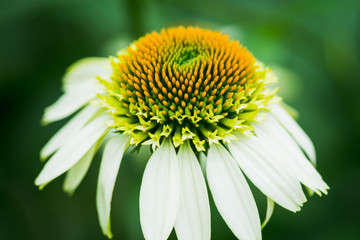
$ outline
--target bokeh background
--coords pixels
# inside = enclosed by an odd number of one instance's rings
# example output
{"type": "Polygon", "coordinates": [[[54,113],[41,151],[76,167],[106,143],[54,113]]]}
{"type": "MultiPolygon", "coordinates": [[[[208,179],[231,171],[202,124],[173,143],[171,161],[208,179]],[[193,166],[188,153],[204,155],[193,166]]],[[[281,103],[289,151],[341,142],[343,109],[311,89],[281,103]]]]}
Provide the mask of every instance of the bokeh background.
{"type": "MultiPolygon", "coordinates": [[[[115,55],[116,51],[143,34],[166,27],[180,25],[195,25],[221,31],[242,42],[257,58],[275,69],[280,78],[280,95],[299,112],[298,120],[315,144],[318,157],[318,169],[331,188],[327,196],[310,198],[300,213],[293,214],[277,206],[271,220],[263,231],[263,239],[284,239],[343,240],[360,239],[360,186],[360,103],[359,99],[360,81],[360,5],[358,0],[251,1],[219,0],[198,1],[192,0],[101,0],[18,0],[14,1],[1,1],[0,16],[0,122],[0,239],[104,239],[98,223],[95,205],[95,192],[100,156],[96,157],[85,179],[71,198],[61,190],[63,177],[56,180],[40,192],[32,183],[43,166],[39,159],[39,151],[46,142],[67,120],[44,127],[39,126],[44,107],[54,102],[61,95],[61,79],[67,66],[83,57],[115,55]]],[[[146,162],[146,152],[140,156],[130,153],[122,163],[114,193],[112,208],[112,225],[115,238],[124,240],[143,239],[140,227],[138,201],[142,172],[146,162]]],[[[235,239],[225,224],[212,204],[212,240],[235,239]]],[[[265,211],[264,200],[260,197],[259,206],[263,218],[265,211]]],[[[170,238],[176,239],[174,232],[170,238]]]]}

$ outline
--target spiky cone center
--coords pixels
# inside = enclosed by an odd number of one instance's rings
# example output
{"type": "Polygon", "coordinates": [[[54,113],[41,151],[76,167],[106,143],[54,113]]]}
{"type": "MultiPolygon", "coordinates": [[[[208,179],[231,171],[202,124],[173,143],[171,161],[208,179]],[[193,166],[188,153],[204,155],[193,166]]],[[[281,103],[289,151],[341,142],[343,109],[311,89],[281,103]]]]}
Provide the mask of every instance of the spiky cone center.
{"type": "Polygon", "coordinates": [[[131,144],[151,144],[158,147],[164,139],[170,138],[176,148],[188,140],[197,151],[204,151],[213,143],[228,142],[235,138],[231,133],[235,131],[250,135],[252,131],[251,121],[255,121],[261,110],[266,108],[274,100],[275,92],[265,87],[276,80],[270,69],[263,67],[252,55],[249,51],[238,42],[229,40],[228,36],[221,33],[194,27],[177,27],[163,30],[159,33],[153,32],[142,37],[126,49],[119,52],[116,58],[112,58],[113,74],[110,81],[99,79],[104,86],[107,94],[100,96],[101,102],[110,112],[114,120],[111,126],[119,131],[132,136],[131,144]]]}

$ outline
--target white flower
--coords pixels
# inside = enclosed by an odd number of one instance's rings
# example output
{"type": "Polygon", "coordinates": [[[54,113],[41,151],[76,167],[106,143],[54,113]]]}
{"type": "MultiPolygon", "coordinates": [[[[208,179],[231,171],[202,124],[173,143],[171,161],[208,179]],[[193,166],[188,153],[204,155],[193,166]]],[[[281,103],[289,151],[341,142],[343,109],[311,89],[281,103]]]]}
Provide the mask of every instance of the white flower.
{"type": "Polygon", "coordinates": [[[45,111],[43,122],[50,123],[67,117],[81,109],[59,132],[54,135],[41,151],[41,159],[50,158],[34,182],[41,188],[65,172],[64,190],[72,194],[84,177],[96,152],[101,144],[105,145],[98,177],[97,194],[97,209],[101,228],[104,234],[111,238],[110,221],[111,200],[117,175],[124,153],[130,145],[150,145],[155,149],[146,166],[140,192],[140,212],[141,226],[146,240],[166,240],[174,227],[179,240],[190,240],[211,239],[209,198],[206,185],[207,181],[216,206],[224,220],[238,239],[261,239],[261,229],[270,218],[275,203],[293,212],[299,211],[306,199],[301,184],[319,195],[327,192],[328,187],[314,167],[316,158],[313,145],[306,134],[276,100],[275,93],[266,89],[266,85],[274,80],[272,73],[257,62],[243,49],[220,34],[195,28],[179,28],[165,30],[160,34],[152,33],[154,38],[173,35],[190,42],[200,36],[218,39],[214,43],[194,42],[201,45],[204,55],[195,47],[181,49],[172,64],[185,64],[183,69],[199,69],[198,64],[204,64],[203,57],[208,57],[205,47],[217,46],[218,41],[229,42],[229,48],[242,53],[254,68],[242,68],[251,73],[236,72],[237,61],[220,67],[228,72],[214,70],[213,76],[204,74],[204,80],[208,75],[211,81],[204,81],[202,87],[184,78],[178,83],[181,74],[166,72],[175,79],[159,80],[157,73],[159,66],[166,70],[169,65],[154,63],[153,68],[137,57],[141,56],[145,59],[147,53],[156,55],[142,46],[150,37],[146,36],[126,51],[122,51],[117,59],[94,58],[82,60],[71,67],[64,78],[64,95],[45,111]],[[254,198],[243,174],[268,198],[268,210],[262,227],[254,198]],[[233,74],[248,76],[249,82],[233,83],[233,74]],[[210,84],[220,78],[216,74],[226,79],[217,84],[229,83],[229,87],[210,84]],[[200,92],[198,100],[192,98],[198,88],[200,92]],[[206,109],[197,112],[193,108],[206,109]],[[156,72],[152,78],[151,71],[156,72]],[[160,98],[153,100],[153,96],[160,98]],[[145,75],[140,70],[150,75],[145,75]],[[168,96],[168,101],[163,101],[168,96]]]}

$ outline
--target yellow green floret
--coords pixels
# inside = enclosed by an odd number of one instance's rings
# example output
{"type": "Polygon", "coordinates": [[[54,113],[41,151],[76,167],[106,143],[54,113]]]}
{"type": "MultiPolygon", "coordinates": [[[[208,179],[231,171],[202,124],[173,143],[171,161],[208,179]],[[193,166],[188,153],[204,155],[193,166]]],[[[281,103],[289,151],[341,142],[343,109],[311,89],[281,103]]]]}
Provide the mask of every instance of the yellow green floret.
{"type": "Polygon", "coordinates": [[[113,75],[110,80],[98,79],[105,86],[106,94],[101,96],[101,103],[108,109],[114,120],[111,126],[119,131],[132,136],[130,144],[151,144],[158,147],[164,139],[170,138],[176,148],[188,139],[196,151],[203,151],[208,148],[210,144],[221,141],[228,142],[235,138],[231,133],[235,131],[248,135],[252,133],[251,121],[259,120],[260,110],[266,110],[270,103],[277,100],[275,96],[276,91],[265,88],[276,80],[271,70],[262,66],[252,55],[249,51],[238,42],[229,40],[228,36],[218,32],[192,27],[177,27],[163,30],[159,33],[154,32],[139,39],[126,49],[119,52],[116,58],[112,58],[113,75]]]}

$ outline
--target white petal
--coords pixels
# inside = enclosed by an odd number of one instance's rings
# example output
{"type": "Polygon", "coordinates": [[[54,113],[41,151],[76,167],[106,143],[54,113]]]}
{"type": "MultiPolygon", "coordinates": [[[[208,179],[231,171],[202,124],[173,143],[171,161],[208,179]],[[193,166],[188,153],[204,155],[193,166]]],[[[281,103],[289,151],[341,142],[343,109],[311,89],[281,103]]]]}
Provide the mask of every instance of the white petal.
{"type": "Polygon", "coordinates": [[[178,211],[180,197],[179,172],[175,149],[168,139],[152,154],[145,169],[140,190],[140,217],[142,229],[146,240],[166,240],[170,234],[175,223],[178,211]]]}
{"type": "Polygon", "coordinates": [[[206,179],[206,157],[204,153],[202,152],[200,152],[199,155],[199,160],[200,164],[203,174],[205,177],[206,179]]]}
{"type": "Polygon", "coordinates": [[[81,182],[88,170],[91,162],[97,149],[101,142],[102,141],[98,141],[98,142],[94,144],[82,158],[67,172],[66,177],[64,181],[63,188],[63,190],[71,195],[73,194],[73,193],[81,182]]]}
{"type": "Polygon", "coordinates": [[[282,157],[279,159],[287,163],[297,177],[299,181],[309,188],[315,192],[320,195],[320,191],[327,194],[327,189],[329,188],[320,175],[313,166],[307,159],[299,147],[293,139],[285,129],[274,119],[270,116],[267,117],[263,124],[255,123],[253,125],[256,134],[261,141],[265,143],[270,148],[282,157]]]}
{"type": "Polygon", "coordinates": [[[76,111],[95,97],[98,91],[98,81],[95,77],[99,76],[108,79],[112,72],[112,70],[109,59],[105,58],[87,58],[79,61],[72,65],[68,70],[63,79],[64,94],[53,104],[45,109],[45,111],[42,122],[47,125],[48,123],[63,119],[76,111]]]}
{"type": "Polygon", "coordinates": [[[112,70],[109,58],[85,58],[76,62],[69,67],[63,79],[64,89],[66,91],[72,90],[73,88],[83,84],[84,83],[94,80],[95,76],[106,77],[112,75],[112,70]]]}
{"type": "Polygon", "coordinates": [[[272,109],[271,110],[272,115],[274,115],[278,121],[282,124],[297,142],[305,152],[313,163],[315,166],[316,164],[316,155],[314,146],[312,142],[305,132],[303,130],[293,118],[287,113],[285,109],[278,105],[274,105],[272,109]]]}
{"type": "Polygon", "coordinates": [[[76,135],[79,130],[91,119],[99,109],[100,108],[90,105],[89,105],[82,110],[74,117],[54,135],[43,148],[41,151],[40,155],[42,160],[46,159],[48,157],[61,147],[64,143],[68,142],[72,137],[76,135]]]}
{"type": "Polygon", "coordinates": [[[210,209],[208,196],[204,177],[199,163],[188,142],[181,146],[177,156],[179,164],[180,176],[180,188],[181,186],[180,195],[180,203],[179,212],[176,220],[175,229],[179,240],[209,240],[211,235],[210,224],[210,209]]]}
{"type": "Polygon", "coordinates": [[[244,177],[235,161],[227,150],[220,144],[212,144],[208,153],[207,164],[207,179],[216,205],[221,215],[229,227],[237,238],[245,240],[256,239],[261,239],[261,231],[259,215],[257,209],[256,204],[249,187],[244,177]]]}
{"type": "Polygon", "coordinates": [[[269,221],[273,213],[274,207],[275,206],[274,201],[269,198],[267,198],[267,210],[265,219],[262,224],[261,227],[263,229],[269,221]]]}
{"type": "Polygon", "coordinates": [[[110,139],[106,145],[104,151],[100,167],[97,189],[97,210],[99,215],[99,219],[102,230],[105,235],[111,238],[112,236],[110,225],[110,214],[112,195],[118,172],[121,162],[123,154],[128,146],[130,137],[127,135],[121,134],[117,134],[110,139]]]}
{"type": "Polygon", "coordinates": [[[283,207],[293,212],[300,210],[299,208],[306,199],[305,195],[304,195],[300,184],[294,173],[289,168],[287,164],[283,164],[279,160],[279,156],[254,136],[248,137],[242,134],[236,134],[236,137],[240,140],[233,141],[229,148],[230,151],[240,167],[253,183],[258,188],[267,196],[283,207]]]}
{"type": "Polygon", "coordinates": [[[50,106],[45,109],[44,115],[42,121],[45,124],[60,120],[68,116],[76,111],[87,103],[92,99],[96,97],[96,85],[93,83],[87,84],[73,91],[69,91],[64,93],[57,101],[50,106]]]}
{"type": "Polygon", "coordinates": [[[112,118],[108,113],[102,113],[93,120],[83,127],[78,133],[78,134],[71,139],[56,152],[49,160],[44,167],[35,181],[35,184],[42,188],[46,184],[55,178],[62,174],[68,170],[77,163],[92,146],[108,132],[109,127],[104,124],[112,118]]]}

